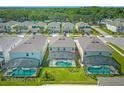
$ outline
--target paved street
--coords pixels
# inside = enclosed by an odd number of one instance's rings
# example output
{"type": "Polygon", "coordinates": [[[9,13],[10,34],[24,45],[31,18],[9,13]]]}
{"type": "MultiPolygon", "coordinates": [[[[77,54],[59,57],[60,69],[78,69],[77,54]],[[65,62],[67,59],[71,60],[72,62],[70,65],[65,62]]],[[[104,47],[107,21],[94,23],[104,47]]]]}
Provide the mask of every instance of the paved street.
{"type": "Polygon", "coordinates": [[[124,38],[118,38],[120,37],[115,38],[115,37],[110,38],[100,37],[103,39],[108,42],[110,42],[116,45],[122,49],[124,50],[124,38]]]}
{"type": "Polygon", "coordinates": [[[91,26],[91,27],[100,33],[104,36],[110,36],[110,35],[101,29],[97,28],[97,26],[91,26]]]}
{"type": "Polygon", "coordinates": [[[98,80],[98,85],[103,86],[124,86],[124,78],[114,77],[99,77],[97,78],[98,80]]]}
{"type": "MultiPolygon", "coordinates": [[[[103,37],[99,37],[99,36],[97,37],[105,43],[110,42],[116,45],[122,49],[124,50],[124,44],[123,41],[124,43],[124,38],[116,38],[112,37],[114,38],[110,37],[112,38],[108,37],[110,38],[103,37]]],[[[124,57],[124,54],[119,51],[114,47],[112,46],[113,45],[107,44],[111,47],[116,51],[122,56],[124,57]]]]}

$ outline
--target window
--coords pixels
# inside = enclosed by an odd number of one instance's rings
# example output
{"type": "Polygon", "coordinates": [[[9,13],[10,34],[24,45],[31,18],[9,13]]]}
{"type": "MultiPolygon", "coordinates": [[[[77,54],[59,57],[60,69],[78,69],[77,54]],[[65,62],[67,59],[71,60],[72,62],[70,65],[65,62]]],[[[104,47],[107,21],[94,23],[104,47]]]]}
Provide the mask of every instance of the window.
{"type": "Polygon", "coordinates": [[[2,51],[1,53],[0,51],[0,55],[3,55],[2,51]]]}
{"type": "Polygon", "coordinates": [[[60,49],[61,48],[58,48],[58,52],[60,49]]]}
{"type": "Polygon", "coordinates": [[[86,51],[84,54],[85,55],[87,55],[86,51]]]}
{"type": "Polygon", "coordinates": [[[27,54],[26,52],[26,56],[29,56],[28,52],[27,54]]]}
{"type": "Polygon", "coordinates": [[[63,48],[64,51],[67,49],[63,48]]]}
{"type": "Polygon", "coordinates": [[[71,49],[74,50],[74,48],[71,49]]]}
{"type": "Polygon", "coordinates": [[[52,50],[52,48],[49,49],[52,50]]]}
{"type": "Polygon", "coordinates": [[[112,53],[108,54],[111,55],[112,55],[112,53]]]}
{"type": "Polygon", "coordinates": [[[31,54],[34,55],[34,53],[31,54]]]}
{"type": "Polygon", "coordinates": [[[99,55],[103,54],[101,53],[103,52],[99,52],[99,55]]]}

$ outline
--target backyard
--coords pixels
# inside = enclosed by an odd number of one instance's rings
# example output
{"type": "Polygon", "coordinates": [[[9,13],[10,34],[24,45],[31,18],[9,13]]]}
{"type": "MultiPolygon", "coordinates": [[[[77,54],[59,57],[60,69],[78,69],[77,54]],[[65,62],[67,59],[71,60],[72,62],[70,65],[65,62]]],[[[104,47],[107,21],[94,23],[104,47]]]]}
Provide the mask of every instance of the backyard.
{"type": "MultiPolygon", "coordinates": [[[[118,52],[114,50],[112,55],[115,60],[121,65],[121,74],[124,75],[124,57],[118,53],[118,52]]],[[[114,44],[109,42],[107,42],[107,43],[115,48],[120,52],[123,54],[124,54],[124,50],[123,50],[114,44]]]]}
{"type": "Polygon", "coordinates": [[[1,76],[0,77],[0,81],[1,79],[0,85],[7,85],[9,86],[12,85],[10,86],[15,85],[31,85],[31,86],[35,85],[50,84],[96,84],[96,79],[93,77],[86,75],[84,71],[84,68],[54,68],[44,67],[43,69],[42,67],[38,77],[36,78],[11,78],[13,77],[8,78],[1,76]]]}

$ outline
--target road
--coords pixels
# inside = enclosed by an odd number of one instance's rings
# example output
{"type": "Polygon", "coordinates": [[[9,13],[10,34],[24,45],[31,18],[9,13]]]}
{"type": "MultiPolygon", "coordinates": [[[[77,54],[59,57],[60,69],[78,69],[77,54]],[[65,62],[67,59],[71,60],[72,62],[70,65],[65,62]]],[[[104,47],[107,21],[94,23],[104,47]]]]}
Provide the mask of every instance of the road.
{"type": "MultiPolygon", "coordinates": [[[[110,47],[113,48],[115,51],[118,52],[122,57],[124,57],[124,54],[117,50],[117,49],[111,45],[107,43],[108,41],[106,40],[106,38],[100,37],[98,36],[99,39],[102,40],[105,43],[110,46],[110,47]]],[[[110,41],[109,41],[110,42],[110,41]]],[[[123,42],[122,43],[123,43],[123,42]]],[[[115,45],[116,45],[116,44],[115,45]]]]}
{"type": "Polygon", "coordinates": [[[112,36],[110,35],[101,29],[96,26],[91,26],[91,28],[95,29],[97,31],[102,34],[102,35],[106,37],[107,36],[112,36]]]}

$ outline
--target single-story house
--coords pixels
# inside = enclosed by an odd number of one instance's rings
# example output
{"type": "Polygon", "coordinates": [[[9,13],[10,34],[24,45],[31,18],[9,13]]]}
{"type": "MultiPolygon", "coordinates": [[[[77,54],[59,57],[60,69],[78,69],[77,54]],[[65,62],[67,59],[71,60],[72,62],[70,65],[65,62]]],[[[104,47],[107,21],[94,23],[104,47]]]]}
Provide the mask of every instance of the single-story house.
{"type": "Polygon", "coordinates": [[[65,22],[67,23],[63,23],[62,26],[63,32],[64,32],[68,33],[73,32],[74,26],[74,24],[69,22],[65,22]]]}
{"type": "Polygon", "coordinates": [[[91,27],[88,23],[80,22],[78,23],[76,23],[76,27],[77,31],[83,31],[85,33],[90,33],[91,31],[91,27]]]}
{"type": "Polygon", "coordinates": [[[116,62],[112,56],[113,51],[110,47],[105,44],[99,39],[96,37],[80,37],[78,40],[77,44],[78,48],[81,58],[81,62],[85,67],[86,65],[86,70],[88,74],[119,74],[120,65],[116,62]]]}
{"type": "Polygon", "coordinates": [[[61,23],[59,22],[50,22],[52,23],[48,23],[47,29],[49,33],[59,33],[61,29],[61,25],[60,27],[61,23]]]}

